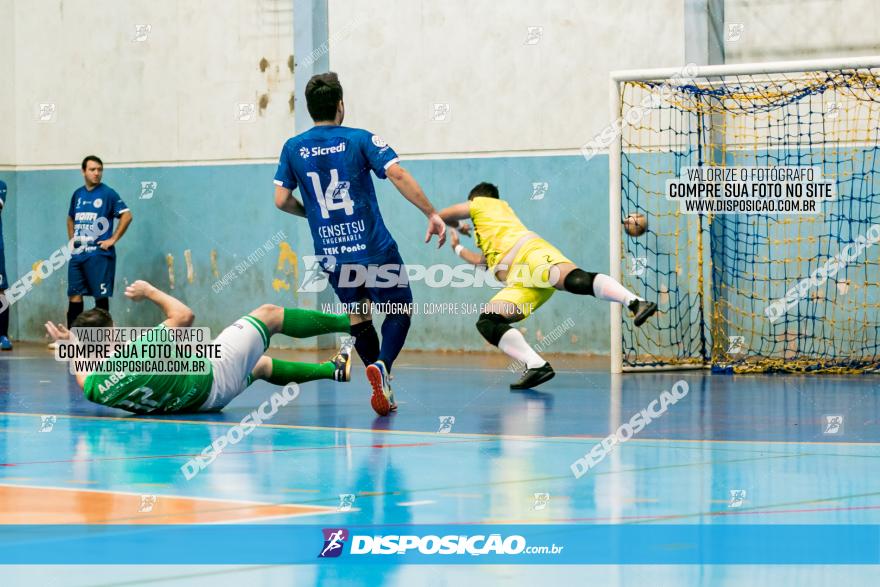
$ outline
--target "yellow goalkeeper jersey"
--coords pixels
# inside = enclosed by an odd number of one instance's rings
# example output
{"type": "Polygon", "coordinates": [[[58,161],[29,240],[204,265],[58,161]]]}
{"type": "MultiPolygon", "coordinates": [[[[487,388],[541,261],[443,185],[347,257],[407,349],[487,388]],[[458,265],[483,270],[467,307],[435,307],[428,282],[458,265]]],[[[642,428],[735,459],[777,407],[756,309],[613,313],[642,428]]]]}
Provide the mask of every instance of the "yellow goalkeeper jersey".
{"type": "Polygon", "coordinates": [[[482,251],[486,259],[488,267],[491,269],[501,261],[503,257],[516,243],[524,235],[531,233],[521,222],[507,202],[499,199],[488,197],[475,197],[470,204],[470,215],[473,222],[475,241],[482,251]]]}

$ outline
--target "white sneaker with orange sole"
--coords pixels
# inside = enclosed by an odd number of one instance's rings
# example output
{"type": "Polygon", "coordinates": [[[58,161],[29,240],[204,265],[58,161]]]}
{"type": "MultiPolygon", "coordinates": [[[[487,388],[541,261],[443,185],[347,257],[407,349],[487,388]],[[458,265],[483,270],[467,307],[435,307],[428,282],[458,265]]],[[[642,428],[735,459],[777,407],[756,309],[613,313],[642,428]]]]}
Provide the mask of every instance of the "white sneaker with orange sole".
{"type": "Polygon", "coordinates": [[[378,361],[367,366],[366,371],[367,378],[371,385],[372,390],[371,405],[375,412],[381,416],[386,416],[397,408],[389,381],[390,377],[383,361],[378,361]]]}

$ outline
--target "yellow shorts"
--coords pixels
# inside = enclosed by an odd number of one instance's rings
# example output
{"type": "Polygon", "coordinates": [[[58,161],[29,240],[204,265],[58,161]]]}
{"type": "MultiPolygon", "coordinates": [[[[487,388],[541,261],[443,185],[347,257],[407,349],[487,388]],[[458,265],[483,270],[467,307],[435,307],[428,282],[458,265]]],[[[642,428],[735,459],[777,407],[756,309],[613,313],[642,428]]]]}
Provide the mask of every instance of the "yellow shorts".
{"type": "Polygon", "coordinates": [[[523,318],[527,317],[535,310],[549,300],[555,291],[552,284],[554,277],[552,267],[559,263],[573,263],[556,248],[544,239],[536,238],[525,243],[518,252],[508,272],[507,285],[492,298],[490,302],[507,302],[516,306],[523,318]]]}

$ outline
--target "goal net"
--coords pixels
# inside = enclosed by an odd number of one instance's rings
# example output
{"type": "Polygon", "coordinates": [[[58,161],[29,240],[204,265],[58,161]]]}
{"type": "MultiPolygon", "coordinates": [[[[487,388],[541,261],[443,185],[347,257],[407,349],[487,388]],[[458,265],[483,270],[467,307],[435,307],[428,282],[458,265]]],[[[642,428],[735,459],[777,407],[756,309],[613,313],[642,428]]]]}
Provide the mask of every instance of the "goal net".
{"type": "Polygon", "coordinates": [[[612,369],[711,367],[728,372],[798,372],[859,373],[880,368],[880,225],[880,140],[880,62],[880,58],[841,62],[723,66],[652,72],[627,72],[612,74],[612,107],[618,128],[611,149],[611,272],[632,291],[659,304],[659,312],[639,329],[617,307],[612,316],[612,369]],[[644,235],[630,236],[620,224],[630,214],[644,214],[649,225],[644,235]]]}

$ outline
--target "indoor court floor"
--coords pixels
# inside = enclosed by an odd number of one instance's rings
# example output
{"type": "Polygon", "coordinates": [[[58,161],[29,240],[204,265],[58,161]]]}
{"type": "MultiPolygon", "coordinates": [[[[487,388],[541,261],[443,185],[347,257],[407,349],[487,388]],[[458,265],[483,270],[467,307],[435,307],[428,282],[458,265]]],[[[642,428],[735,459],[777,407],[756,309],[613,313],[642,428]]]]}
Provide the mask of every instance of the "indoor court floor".
{"type": "MultiPolygon", "coordinates": [[[[511,392],[506,385],[515,377],[495,355],[410,353],[399,358],[393,383],[400,411],[386,419],[374,417],[360,363],[354,363],[352,383],[314,382],[302,385],[299,397],[188,481],[180,467],[270,396],[274,387],[259,381],[220,413],[156,417],[134,416],[87,402],[62,363],[57,363],[44,346],[20,345],[14,354],[0,355],[0,502],[1,524],[152,524],[247,523],[352,525],[461,524],[880,524],[880,422],[867,415],[880,413],[873,376],[712,375],[704,371],[611,375],[603,362],[561,355],[549,358],[559,373],[539,391],[511,392]],[[690,393],[578,480],[569,469],[572,462],[678,380],[686,380],[690,393]]],[[[467,584],[480,575],[503,584],[533,584],[548,577],[613,585],[649,577],[652,585],[718,585],[748,578],[749,584],[788,584],[797,577],[810,578],[804,585],[867,580],[870,567],[816,567],[689,565],[610,567],[469,567],[447,566],[369,567],[316,565],[289,567],[70,567],[63,581],[53,575],[52,585],[225,584],[288,585],[333,580],[334,584],[467,584]]],[[[48,567],[4,567],[7,578],[47,585],[48,567]]],[[[298,353],[305,360],[319,355],[298,353]]]]}

